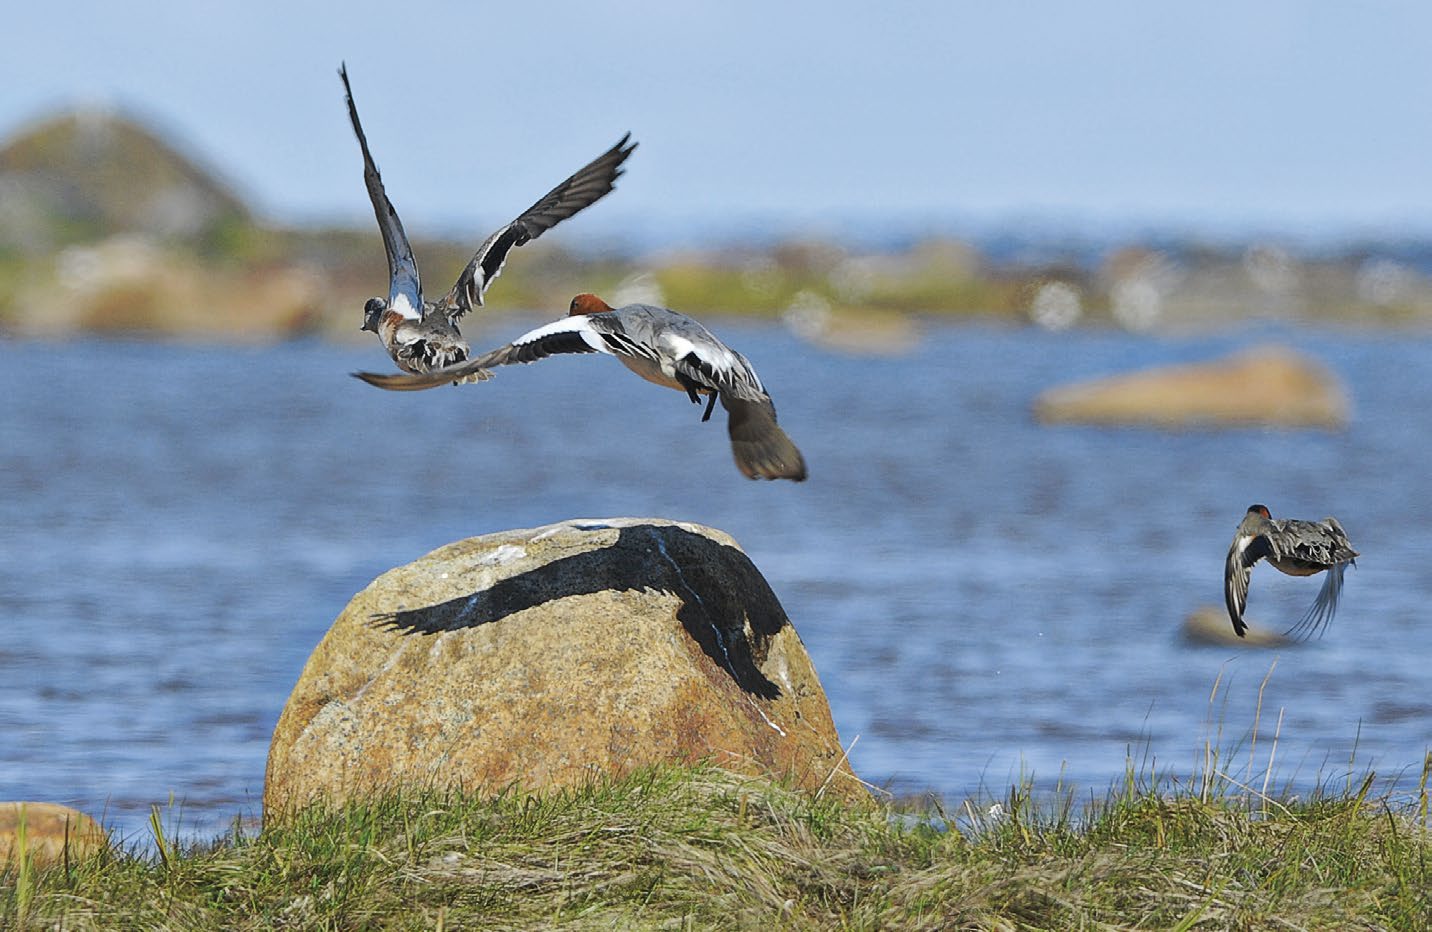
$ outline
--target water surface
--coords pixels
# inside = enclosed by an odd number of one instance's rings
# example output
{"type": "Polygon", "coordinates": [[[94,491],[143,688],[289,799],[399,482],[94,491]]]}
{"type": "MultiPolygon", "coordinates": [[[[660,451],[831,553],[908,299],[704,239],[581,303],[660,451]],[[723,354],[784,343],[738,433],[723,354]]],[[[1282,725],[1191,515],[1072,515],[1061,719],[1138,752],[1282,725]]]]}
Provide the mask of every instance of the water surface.
{"type": "MultiPolygon", "coordinates": [[[[720,414],[707,425],[681,396],[640,382],[610,359],[568,358],[502,371],[493,383],[414,394],[380,393],[346,374],[386,364],[379,348],[300,343],[259,349],[116,342],[0,343],[0,799],[51,799],[101,815],[124,835],[137,835],[155,802],[182,831],[203,837],[259,810],[268,737],[306,657],[350,597],[378,573],[461,537],[579,517],[649,515],[706,523],[734,534],[769,579],[811,652],[858,773],[896,791],[1001,792],[1024,773],[1049,786],[1061,776],[1097,794],[1122,776],[1126,752],[1188,775],[1209,732],[1210,689],[1222,677],[1213,711],[1230,746],[1252,725],[1259,685],[1277,657],[1262,703],[1265,738],[1283,713],[1274,785],[1300,788],[1369,766],[1410,786],[1432,733],[1428,604],[1432,604],[1432,406],[1432,338],[1399,334],[1246,332],[1165,340],[1094,331],[1057,334],[979,326],[936,328],[910,357],[863,359],[814,349],[772,327],[726,322],[716,328],[754,360],[812,471],[807,484],[747,482],[732,466],[720,414]],[[1349,431],[1186,431],[1036,426],[1028,412],[1038,390],[1075,378],[1207,357],[1270,338],[1319,357],[1349,385],[1356,411],[1349,431]],[[1189,610],[1221,601],[1222,558],[1244,508],[1258,500],[1284,516],[1337,515],[1364,556],[1349,574],[1342,612],[1323,641],[1276,653],[1188,645],[1178,633],[1189,610]]],[[[1291,624],[1318,585],[1255,570],[1250,618],[1291,624]]],[[[496,343],[521,329],[508,321],[478,339],[496,343]]],[[[1270,742],[1262,740],[1252,770],[1261,776],[1270,742]]],[[[1247,742],[1229,766],[1245,777],[1247,742]]]]}

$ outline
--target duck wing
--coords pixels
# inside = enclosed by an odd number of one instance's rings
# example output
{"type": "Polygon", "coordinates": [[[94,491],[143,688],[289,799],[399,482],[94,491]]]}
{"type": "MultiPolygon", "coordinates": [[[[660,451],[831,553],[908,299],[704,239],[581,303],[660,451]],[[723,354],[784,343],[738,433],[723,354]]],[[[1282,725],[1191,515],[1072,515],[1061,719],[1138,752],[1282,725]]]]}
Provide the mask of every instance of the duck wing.
{"type": "Polygon", "coordinates": [[[387,196],[378,170],[370,152],[354,101],[345,65],[338,71],[344,85],[349,116],[363,154],[365,183],[383,239],[390,272],[389,306],[407,317],[415,318],[421,315],[423,306],[419,273],[413,252],[395,208],[387,196]]]}
{"type": "Polygon", "coordinates": [[[612,147],[551,190],[514,220],[489,236],[474,255],[441,304],[451,319],[456,320],[476,306],[482,306],[486,289],[500,274],[511,249],[539,237],[542,233],[586,208],[613,190],[615,181],[623,172],[621,165],[637,146],[628,133],[612,147]]]}
{"type": "Polygon", "coordinates": [[[1247,626],[1243,620],[1252,568],[1259,560],[1271,555],[1272,548],[1266,535],[1241,535],[1236,535],[1226,558],[1224,578],[1225,601],[1235,633],[1242,638],[1245,634],[1247,626]]]}
{"type": "Polygon", "coordinates": [[[531,363],[553,355],[599,352],[616,355],[610,345],[609,323],[598,319],[604,314],[563,318],[523,334],[510,343],[459,364],[422,373],[387,373],[355,372],[352,376],[377,387],[394,391],[412,391],[423,390],[452,382],[471,380],[475,373],[498,366],[531,363]]]}

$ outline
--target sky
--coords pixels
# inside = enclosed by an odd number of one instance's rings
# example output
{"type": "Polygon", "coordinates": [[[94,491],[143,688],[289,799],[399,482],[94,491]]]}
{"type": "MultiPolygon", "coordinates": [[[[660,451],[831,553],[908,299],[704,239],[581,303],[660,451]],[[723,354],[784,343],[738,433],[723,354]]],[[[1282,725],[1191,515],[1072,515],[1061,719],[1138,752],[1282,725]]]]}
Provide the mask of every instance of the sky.
{"type": "Polygon", "coordinates": [[[1049,224],[1333,233],[1432,232],[1432,5],[1412,2],[1209,2],[1177,5],[1119,0],[1069,2],[797,2],[613,0],[609,2],[198,2],[19,2],[7,4],[0,57],[0,138],[63,106],[110,107],[141,116],[213,167],[267,218],[286,223],[372,222],[336,69],[346,59],[373,152],[410,234],[488,230],[510,218],[629,129],[640,143],[615,196],[584,214],[584,235],[661,235],[661,231],[731,227],[952,229],[1049,224]]]}

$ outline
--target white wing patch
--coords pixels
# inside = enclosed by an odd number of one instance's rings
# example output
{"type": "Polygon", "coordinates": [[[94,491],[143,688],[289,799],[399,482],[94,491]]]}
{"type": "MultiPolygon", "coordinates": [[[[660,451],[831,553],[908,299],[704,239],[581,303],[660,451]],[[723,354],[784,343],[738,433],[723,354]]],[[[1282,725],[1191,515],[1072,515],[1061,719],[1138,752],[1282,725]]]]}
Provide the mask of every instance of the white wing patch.
{"type": "Polygon", "coordinates": [[[585,343],[597,351],[611,355],[615,355],[585,316],[572,316],[563,318],[530,331],[512,341],[512,345],[519,346],[536,342],[546,337],[561,333],[575,333],[580,335],[585,343]]]}
{"type": "Polygon", "coordinates": [[[753,372],[739,355],[714,339],[696,341],[676,333],[666,332],[660,336],[661,347],[670,359],[682,359],[692,353],[715,373],[722,383],[749,382],[759,391],[764,391],[753,372]]]}
{"type": "Polygon", "coordinates": [[[413,320],[421,319],[421,315],[416,308],[414,308],[408,295],[400,293],[393,296],[390,306],[391,309],[397,312],[405,318],[413,320]]]}
{"type": "MultiPolygon", "coordinates": [[[[696,350],[696,345],[688,339],[679,335],[671,333],[661,334],[660,340],[671,357],[679,359],[696,350]]],[[[705,360],[706,356],[698,351],[698,357],[705,360]]]]}

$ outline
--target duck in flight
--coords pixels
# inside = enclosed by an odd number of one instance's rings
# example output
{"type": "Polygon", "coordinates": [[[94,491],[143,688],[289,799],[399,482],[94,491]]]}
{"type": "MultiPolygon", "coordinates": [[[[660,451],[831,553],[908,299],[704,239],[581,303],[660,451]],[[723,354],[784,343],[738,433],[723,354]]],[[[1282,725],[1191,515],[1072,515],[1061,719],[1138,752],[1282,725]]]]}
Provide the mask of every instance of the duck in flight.
{"type": "MultiPolygon", "coordinates": [[[[343,81],[349,115],[363,155],[365,183],[384,242],[390,274],[389,297],[371,297],[365,304],[362,329],[376,333],[398,368],[410,373],[423,373],[466,361],[470,348],[459,332],[458,321],[475,306],[482,306],[485,291],[502,270],[511,248],[525,244],[608,194],[623,171],[621,165],[636,147],[627,133],[615,145],[547,193],[514,220],[489,235],[467,265],[449,292],[439,302],[424,301],[416,260],[396,210],[388,198],[361,125],[344,65],[339,73],[343,81]]],[[[491,377],[486,371],[475,370],[465,378],[467,382],[491,377]]]]}
{"type": "Polygon", "coordinates": [[[1289,633],[1306,638],[1324,631],[1336,612],[1346,567],[1354,564],[1359,553],[1352,548],[1342,527],[1336,519],[1330,517],[1318,522],[1291,519],[1275,520],[1265,506],[1256,503],[1250,507],[1237,529],[1225,563],[1224,583],[1226,604],[1236,635],[1243,637],[1247,627],[1243,619],[1252,568],[1259,560],[1265,560],[1276,569],[1288,575],[1305,576],[1326,572],[1324,582],[1314,603],[1289,633]]]}
{"type": "Polygon", "coordinates": [[[692,318],[662,307],[637,303],[614,309],[593,294],[580,294],[571,301],[568,316],[525,333],[508,345],[455,365],[421,374],[354,373],[355,377],[387,390],[419,390],[470,379],[481,371],[494,366],[533,362],[554,355],[568,353],[602,353],[616,357],[636,374],[653,383],[684,392],[693,403],[706,403],[702,421],[708,420],[718,398],[728,414],[728,432],[737,468],[748,478],[805,480],[808,471],[801,453],[778,424],[773,403],[749,361],[692,318]]]}

